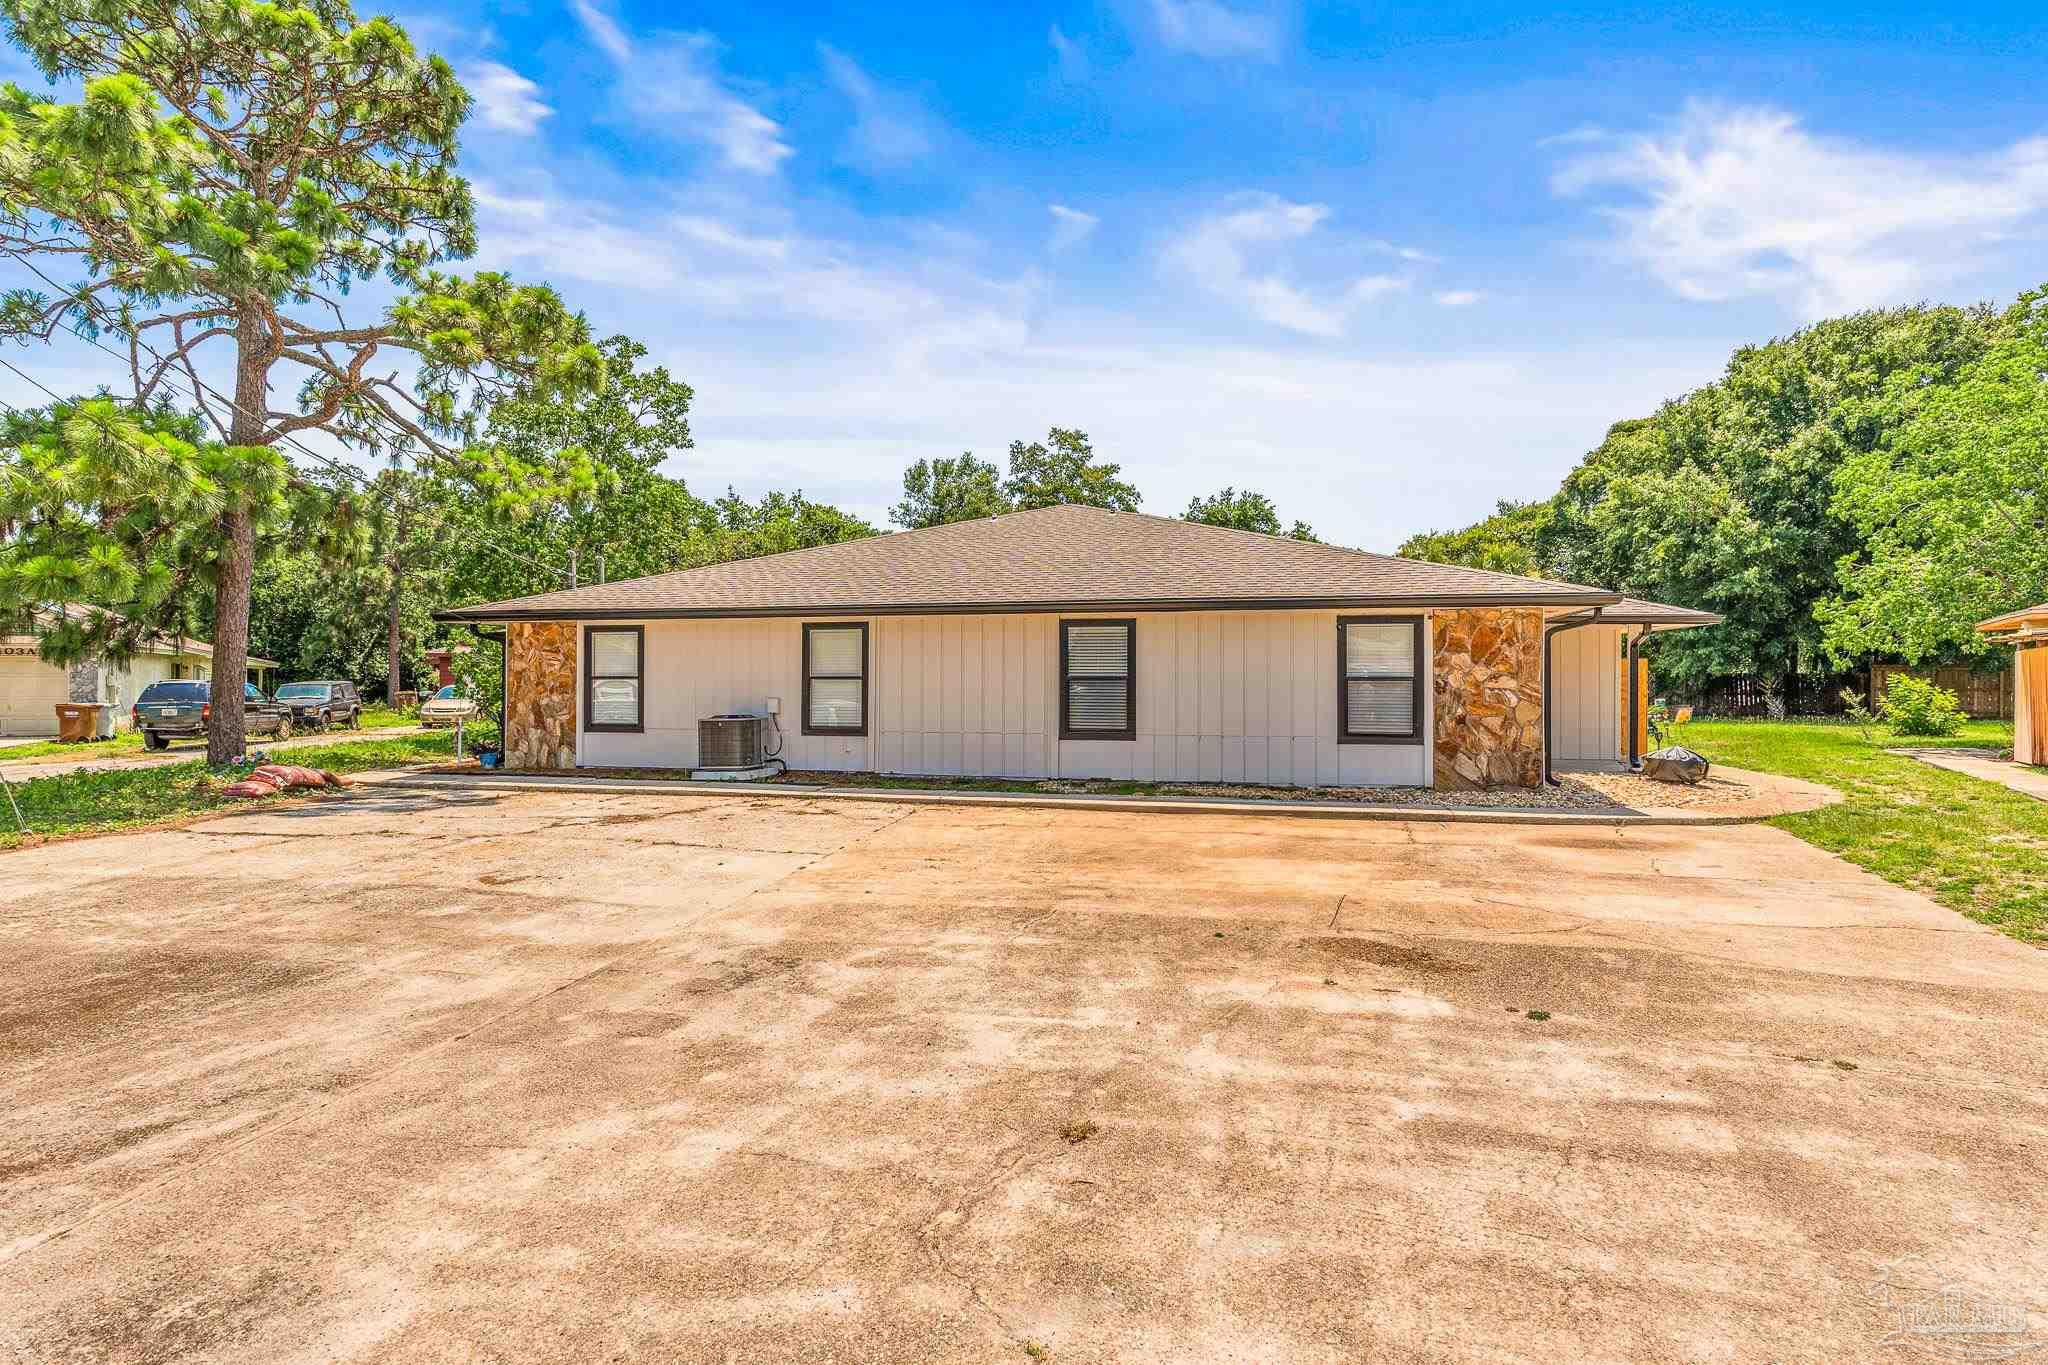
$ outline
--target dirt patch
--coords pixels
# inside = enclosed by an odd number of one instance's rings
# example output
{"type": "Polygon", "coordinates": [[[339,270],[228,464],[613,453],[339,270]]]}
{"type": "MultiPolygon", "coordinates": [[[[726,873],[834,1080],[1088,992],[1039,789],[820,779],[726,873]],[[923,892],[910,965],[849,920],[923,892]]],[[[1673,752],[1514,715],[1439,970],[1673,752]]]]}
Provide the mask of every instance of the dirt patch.
{"type": "Polygon", "coordinates": [[[784,954],[762,953],[719,965],[720,969],[715,975],[693,978],[682,984],[682,993],[692,995],[713,994],[738,990],[762,980],[789,974],[803,966],[803,958],[784,954]]]}
{"type": "Polygon", "coordinates": [[[1340,961],[1369,964],[1393,969],[1429,973],[1467,973],[1477,970],[1476,964],[1458,961],[1424,950],[1382,940],[1336,936],[1325,936],[1301,940],[1301,946],[1311,948],[1340,961]]]}
{"type": "Polygon", "coordinates": [[[151,949],[108,954],[77,975],[39,982],[32,994],[25,993],[0,1012],[0,1057],[20,1057],[87,1038],[120,1032],[151,1012],[205,1005],[209,998],[231,1001],[292,990],[325,973],[323,967],[282,961],[257,952],[177,952],[151,949]]]}

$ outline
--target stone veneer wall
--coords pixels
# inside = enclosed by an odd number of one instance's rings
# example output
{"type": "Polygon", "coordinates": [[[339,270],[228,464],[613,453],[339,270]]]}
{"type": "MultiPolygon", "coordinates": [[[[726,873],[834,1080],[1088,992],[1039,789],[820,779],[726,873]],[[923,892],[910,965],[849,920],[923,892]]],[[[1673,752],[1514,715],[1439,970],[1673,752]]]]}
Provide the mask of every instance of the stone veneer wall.
{"type": "Polygon", "coordinates": [[[1452,789],[1541,785],[1544,741],[1541,686],[1542,613],[1538,610],[1477,608],[1437,612],[1433,617],[1434,661],[1434,773],[1437,787],[1452,789]]]}
{"type": "Polygon", "coordinates": [[[577,657],[578,627],[572,622],[511,623],[507,625],[508,683],[505,765],[512,768],[566,769],[575,767],[578,672],[577,657]]]}

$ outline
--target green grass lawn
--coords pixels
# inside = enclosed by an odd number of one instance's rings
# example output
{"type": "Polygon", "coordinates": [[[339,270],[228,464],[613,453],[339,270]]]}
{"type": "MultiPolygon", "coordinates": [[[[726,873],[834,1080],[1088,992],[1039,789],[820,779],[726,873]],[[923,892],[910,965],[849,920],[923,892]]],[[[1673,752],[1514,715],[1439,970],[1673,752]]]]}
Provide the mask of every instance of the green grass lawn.
{"type": "MultiPolygon", "coordinates": [[[[113,831],[172,819],[228,806],[244,806],[261,803],[220,796],[220,789],[237,780],[244,770],[209,771],[203,760],[125,769],[71,773],[10,783],[13,797],[33,836],[113,831]]],[[[349,740],[281,752],[278,760],[343,773],[442,761],[453,755],[454,739],[448,731],[379,739],[349,740]]],[[[26,841],[15,822],[14,811],[0,804],[0,848],[16,847],[26,841]]]]}
{"type": "MultiPolygon", "coordinates": [[[[136,756],[143,753],[140,732],[129,729],[110,739],[65,743],[53,740],[26,745],[0,748],[0,762],[84,759],[136,756]]],[[[365,707],[362,717],[363,729],[415,727],[419,724],[416,712],[399,710],[379,705],[365,707]]],[[[200,746],[197,740],[180,741],[182,747],[196,750],[200,746]]]]}
{"type": "Polygon", "coordinates": [[[1900,885],[1919,891],[1949,907],[2025,942],[2048,943],[2048,804],[1991,782],[1884,752],[1887,747],[1978,747],[2011,749],[2011,723],[1973,721],[1960,736],[1938,740],[1898,736],[1874,726],[1868,738],[1851,724],[1825,721],[1700,721],[1684,727],[1678,741],[1730,766],[1793,776],[1835,787],[1847,798],[1838,805],[1769,822],[1900,885]]]}
{"type": "Polygon", "coordinates": [[[42,759],[88,759],[137,755],[143,753],[140,732],[130,730],[119,734],[108,740],[93,740],[67,743],[53,740],[18,746],[0,747],[0,763],[42,759]]]}

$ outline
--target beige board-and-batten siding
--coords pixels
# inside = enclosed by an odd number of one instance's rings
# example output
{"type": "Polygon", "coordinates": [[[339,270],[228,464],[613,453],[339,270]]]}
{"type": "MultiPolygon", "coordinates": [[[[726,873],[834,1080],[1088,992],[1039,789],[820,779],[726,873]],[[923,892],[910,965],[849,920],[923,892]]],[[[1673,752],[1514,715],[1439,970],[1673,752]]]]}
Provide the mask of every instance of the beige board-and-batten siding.
{"type": "MultiPolygon", "coordinates": [[[[1059,739],[1059,620],[1089,618],[1087,613],[861,617],[869,627],[869,722],[866,736],[802,734],[802,619],[645,620],[644,732],[635,734],[581,732],[577,760],[582,766],[695,766],[697,719],[722,712],[759,712],[769,697],[780,699],[783,758],[792,768],[932,775],[1119,778],[1135,780],[1253,782],[1298,785],[1428,785],[1431,779],[1430,687],[1423,687],[1422,741],[1408,745],[1337,743],[1337,611],[1106,613],[1099,619],[1136,619],[1136,737],[1133,741],[1059,739]]],[[[1427,630],[1421,667],[1428,678],[1427,630]]]]}
{"type": "Polygon", "coordinates": [[[2015,758],[2017,762],[2048,767],[2048,640],[2023,643],[2015,653],[2015,758]]]}
{"type": "Polygon", "coordinates": [[[1624,627],[1597,624],[1559,632],[1551,641],[1551,740],[1554,746],[1553,769],[1560,771],[1619,771],[1625,768],[1626,726],[1623,695],[1615,680],[1624,642],[1624,627]]]}

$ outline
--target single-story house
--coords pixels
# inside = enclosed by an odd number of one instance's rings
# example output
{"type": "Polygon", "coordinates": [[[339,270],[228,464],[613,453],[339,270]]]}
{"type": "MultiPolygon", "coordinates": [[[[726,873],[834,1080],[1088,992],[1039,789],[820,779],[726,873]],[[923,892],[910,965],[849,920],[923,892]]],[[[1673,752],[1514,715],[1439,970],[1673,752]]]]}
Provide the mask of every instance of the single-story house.
{"type": "Polygon", "coordinates": [[[1141,514],[1064,505],[445,611],[437,619],[505,631],[508,767],[696,767],[699,719],[727,713],[773,714],[789,768],[912,774],[1318,785],[1537,786],[1547,769],[1619,770],[1628,762],[1627,704],[1619,670],[1631,644],[1650,630],[1715,624],[1715,615],[1628,599],[1605,589],[1406,559],[1141,514]]]}
{"type": "Polygon", "coordinates": [[[2014,676],[2015,761],[2026,764],[2048,766],[2048,602],[1979,622],[1977,629],[1988,637],[2013,644],[2016,650],[2014,676]]]}
{"type": "MultiPolygon", "coordinates": [[[[0,635],[0,736],[47,736],[57,734],[56,705],[69,702],[101,703],[112,707],[112,729],[127,729],[131,724],[129,708],[144,686],[161,679],[208,679],[212,670],[212,647],[206,642],[188,638],[153,640],[123,666],[90,659],[67,668],[44,661],[35,635],[0,635]]],[[[266,673],[277,666],[276,661],[252,656],[248,661],[251,677],[263,687],[266,673]]]]}

